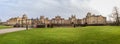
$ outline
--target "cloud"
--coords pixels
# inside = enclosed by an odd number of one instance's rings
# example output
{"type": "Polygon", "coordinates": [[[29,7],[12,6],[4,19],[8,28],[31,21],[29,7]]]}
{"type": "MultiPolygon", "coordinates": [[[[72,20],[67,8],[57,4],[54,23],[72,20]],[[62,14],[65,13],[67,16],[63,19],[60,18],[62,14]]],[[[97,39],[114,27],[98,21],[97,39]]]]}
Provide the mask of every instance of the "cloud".
{"type": "Polygon", "coordinates": [[[89,6],[90,0],[0,0],[0,7],[1,5],[0,10],[3,10],[1,11],[0,11],[0,15],[3,15],[1,16],[0,17],[3,21],[4,21],[12,17],[15,17],[20,16],[25,13],[30,17],[28,18],[33,18],[31,17],[35,18],[38,17],[42,15],[52,18],[57,15],[59,15],[65,18],[66,18],[70,17],[73,13],[74,14],[78,17],[76,18],[81,18],[85,17],[86,13],[90,11],[96,13],[100,13],[96,10],[95,10],[89,6]]]}
{"type": "Polygon", "coordinates": [[[118,6],[116,7],[120,8],[120,0],[91,0],[89,5],[90,5],[91,8],[93,8],[101,13],[102,15],[107,17],[109,21],[108,15],[112,14],[113,10],[113,7],[118,6]]]}

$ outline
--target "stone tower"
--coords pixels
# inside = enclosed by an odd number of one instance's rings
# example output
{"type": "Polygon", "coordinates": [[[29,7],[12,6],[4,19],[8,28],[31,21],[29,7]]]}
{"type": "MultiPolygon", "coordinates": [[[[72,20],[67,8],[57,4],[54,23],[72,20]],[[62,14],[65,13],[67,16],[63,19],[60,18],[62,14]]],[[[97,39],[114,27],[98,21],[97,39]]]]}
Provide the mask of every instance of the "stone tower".
{"type": "Polygon", "coordinates": [[[88,12],[86,17],[90,17],[92,15],[90,14],[92,13],[88,12]]]}
{"type": "Polygon", "coordinates": [[[72,24],[76,24],[77,23],[77,19],[75,15],[72,15],[69,19],[71,23],[72,24]]]}
{"type": "Polygon", "coordinates": [[[25,19],[27,19],[27,15],[25,14],[23,14],[22,18],[25,19]]]}

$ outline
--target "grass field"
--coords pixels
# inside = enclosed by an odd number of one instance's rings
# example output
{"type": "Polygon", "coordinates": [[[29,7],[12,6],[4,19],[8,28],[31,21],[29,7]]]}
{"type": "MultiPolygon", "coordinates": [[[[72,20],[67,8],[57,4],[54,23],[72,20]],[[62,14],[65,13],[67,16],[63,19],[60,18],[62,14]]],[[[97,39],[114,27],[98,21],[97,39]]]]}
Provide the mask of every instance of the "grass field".
{"type": "Polygon", "coordinates": [[[65,27],[67,28],[41,28],[29,30],[16,32],[6,34],[0,35],[0,44],[120,44],[120,26],[87,26],[89,27],[85,27],[69,28],[65,27]]]}
{"type": "Polygon", "coordinates": [[[11,26],[6,26],[0,25],[0,29],[11,28],[11,26]]]}

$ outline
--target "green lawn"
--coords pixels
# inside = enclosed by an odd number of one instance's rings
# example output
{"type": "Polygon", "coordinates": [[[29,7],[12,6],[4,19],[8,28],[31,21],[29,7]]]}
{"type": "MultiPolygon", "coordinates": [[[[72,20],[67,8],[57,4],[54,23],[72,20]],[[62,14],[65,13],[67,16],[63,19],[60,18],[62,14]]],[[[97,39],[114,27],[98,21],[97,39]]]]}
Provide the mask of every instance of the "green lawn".
{"type": "Polygon", "coordinates": [[[12,28],[11,27],[13,26],[6,26],[0,25],[0,29],[12,28]]]}
{"type": "Polygon", "coordinates": [[[67,28],[42,28],[25,31],[22,31],[10,33],[6,34],[0,35],[0,44],[120,44],[120,26],[87,26],[89,27],[85,27],[69,28],[65,27],[67,28]]]}

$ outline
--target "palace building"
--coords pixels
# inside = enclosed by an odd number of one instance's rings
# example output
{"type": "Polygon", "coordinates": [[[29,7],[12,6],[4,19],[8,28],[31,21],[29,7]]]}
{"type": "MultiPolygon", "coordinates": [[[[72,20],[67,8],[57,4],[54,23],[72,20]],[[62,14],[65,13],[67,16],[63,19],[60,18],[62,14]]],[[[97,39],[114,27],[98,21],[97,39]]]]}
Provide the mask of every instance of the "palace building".
{"type": "Polygon", "coordinates": [[[32,19],[34,18],[30,19],[27,19],[29,18],[25,15],[27,14],[25,14],[21,17],[10,18],[7,22],[8,25],[12,25],[19,24],[20,26],[24,26],[27,25],[31,26],[34,25],[32,26],[43,24],[59,24],[57,25],[64,24],[82,24],[80,25],[87,24],[106,24],[106,17],[104,17],[100,15],[96,15],[92,14],[89,12],[88,12],[86,17],[82,19],[77,19],[75,15],[73,15],[67,19],[65,19],[60,16],[55,16],[55,18],[50,19],[46,17],[46,19],[44,16],[40,16],[40,18],[32,19]]]}
{"type": "Polygon", "coordinates": [[[104,17],[100,15],[95,15],[93,14],[92,16],[92,14],[88,12],[86,18],[83,18],[81,22],[81,24],[86,24],[84,23],[89,24],[106,24],[106,17],[104,17]]]}
{"type": "Polygon", "coordinates": [[[21,17],[9,18],[11,19],[7,20],[7,24],[9,25],[13,25],[18,24],[22,26],[25,26],[26,24],[31,25],[31,19],[27,19],[29,18],[25,15],[27,14],[25,14],[21,17]]]}

